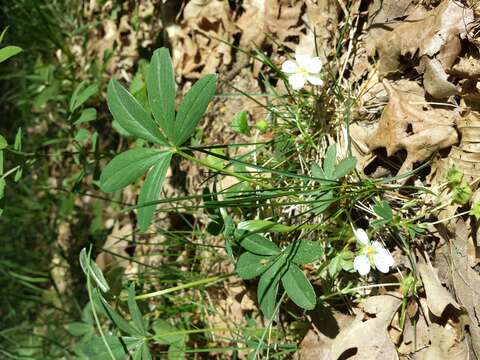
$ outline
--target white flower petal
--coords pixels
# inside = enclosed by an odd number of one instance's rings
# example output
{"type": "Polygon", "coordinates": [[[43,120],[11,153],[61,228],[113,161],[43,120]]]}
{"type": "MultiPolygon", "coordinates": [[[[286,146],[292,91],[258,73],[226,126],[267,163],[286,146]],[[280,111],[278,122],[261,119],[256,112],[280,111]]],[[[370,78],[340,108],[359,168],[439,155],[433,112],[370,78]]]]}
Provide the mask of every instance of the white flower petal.
{"type": "Polygon", "coordinates": [[[369,243],[369,239],[367,234],[364,229],[359,228],[358,229],[354,229],[354,234],[358,242],[364,245],[370,244],[369,243]]]}
{"type": "Polygon", "coordinates": [[[305,69],[309,66],[312,58],[311,56],[303,54],[296,54],[295,57],[299,67],[301,67],[305,69]]]}
{"type": "Polygon", "coordinates": [[[375,250],[376,251],[378,252],[379,251],[385,250],[382,244],[378,241],[373,241],[372,240],[371,245],[375,250]]]}
{"type": "Polygon", "coordinates": [[[360,255],[355,257],[353,264],[354,269],[362,276],[367,275],[370,271],[370,263],[367,256],[363,255],[360,255]]]}
{"type": "Polygon", "coordinates": [[[311,74],[317,74],[321,71],[322,67],[322,63],[320,59],[317,57],[315,57],[310,59],[308,65],[305,69],[311,74]]]}
{"type": "Polygon", "coordinates": [[[319,86],[323,85],[323,81],[321,80],[319,76],[310,75],[306,77],[306,78],[309,83],[313,85],[319,86]]]}
{"type": "Polygon", "coordinates": [[[285,73],[293,73],[297,72],[298,68],[297,64],[294,61],[290,60],[286,60],[282,65],[282,71],[285,73]]]}
{"type": "Polygon", "coordinates": [[[388,273],[389,271],[390,266],[393,266],[394,262],[393,258],[390,253],[386,249],[382,249],[382,251],[377,252],[373,257],[375,265],[375,266],[380,272],[384,273],[388,273]]]}
{"type": "Polygon", "coordinates": [[[300,90],[305,84],[305,79],[303,75],[301,74],[295,74],[288,77],[288,80],[290,84],[294,90],[300,90]]]}

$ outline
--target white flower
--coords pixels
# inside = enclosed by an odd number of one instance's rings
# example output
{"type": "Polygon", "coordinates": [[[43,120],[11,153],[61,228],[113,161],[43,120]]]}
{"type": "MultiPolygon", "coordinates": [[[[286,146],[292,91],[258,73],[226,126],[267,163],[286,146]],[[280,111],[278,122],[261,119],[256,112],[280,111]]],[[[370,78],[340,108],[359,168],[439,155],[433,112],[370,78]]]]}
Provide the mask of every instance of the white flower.
{"type": "Polygon", "coordinates": [[[282,70],[284,73],[289,74],[288,80],[293,89],[300,90],[307,82],[313,85],[320,86],[324,84],[319,75],[322,68],[321,60],[317,57],[311,57],[308,55],[295,54],[295,60],[297,61],[288,60],[283,63],[282,70]]]}
{"type": "Polygon", "coordinates": [[[354,234],[361,247],[360,254],[355,257],[353,264],[354,269],[362,276],[367,275],[370,271],[372,265],[374,265],[376,269],[383,273],[388,273],[390,267],[394,265],[394,260],[389,251],[383,247],[381,243],[377,241],[370,242],[367,233],[362,229],[355,229],[354,234]]]}

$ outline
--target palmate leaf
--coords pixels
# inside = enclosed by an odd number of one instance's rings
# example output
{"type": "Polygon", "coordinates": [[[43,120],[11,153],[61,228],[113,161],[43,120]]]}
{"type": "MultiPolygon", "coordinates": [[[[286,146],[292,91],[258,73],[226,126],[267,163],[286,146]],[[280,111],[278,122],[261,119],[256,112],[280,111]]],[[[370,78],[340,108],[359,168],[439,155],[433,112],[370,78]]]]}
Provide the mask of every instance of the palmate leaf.
{"type": "Polygon", "coordinates": [[[100,179],[100,186],[103,191],[108,192],[112,192],[120,189],[130,184],[141,176],[152,166],[163,158],[165,157],[165,152],[157,149],[135,148],[120,154],[111,160],[103,170],[100,179]]]}
{"type": "Polygon", "coordinates": [[[297,305],[302,308],[307,310],[311,310],[315,307],[316,303],[316,296],[314,290],[312,286],[304,274],[297,265],[290,263],[288,269],[282,278],[282,283],[285,290],[292,301],[297,305]]]}
{"type": "Polygon", "coordinates": [[[151,223],[155,211],[156,205],[142,206],[147,203],[155,201],[159,199],[161,191],[172,155],[170,152],[166,152],[157,160],[158,162],[149,172],[140,192],[138,203],[141,207],[138,209],[138,218],[140,230],[145,231],[151,223]]]}
{"type": "Polygon", "coordinates": [[[160,48],[155,51],[152,57],[147,81],[148,97],[150,106],[154,116],[159,125],[163,130],[168,139],[172,141],[175,139],[175,97],[176,93],[175,86],[175,78],[172,63],[168,49],[164,48],[160,48]]]}
{"type": "Polygon", "coordinates": [[[191,136],[204,113],[209,103],[212,99],[215,93],[217,77],[216,75],[207,75],[196,82],[188,92],[181,103],[176,119],[175,126],[175,137],[173,141],[175,145],[181,145],[191,136]]]}
{"type": "Polygon", "coordinates": [[[132,135],[151,142],[165,145],[165,140],[156,124],[151,117],[134,97],[113,78],[108,85],[107,94],[107,101],[109,109],[114,118],[123,129],[132,135]]]}

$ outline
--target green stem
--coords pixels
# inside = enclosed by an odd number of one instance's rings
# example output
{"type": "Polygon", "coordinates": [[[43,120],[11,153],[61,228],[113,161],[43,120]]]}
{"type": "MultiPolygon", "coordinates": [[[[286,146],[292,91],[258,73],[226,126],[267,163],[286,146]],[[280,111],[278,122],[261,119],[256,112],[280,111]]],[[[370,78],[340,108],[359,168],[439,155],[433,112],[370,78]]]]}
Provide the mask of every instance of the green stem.
{"type": "Polygon", "coordinates": [[[101,326],[95,307],[91,291],[91,289],[90,268],[88,268],[87,275],[87,289],[89,300],[91,305],[92,311],[98,330],[111,358],[114,360],[116,360],[116,359],[106,339],[101,326]]]}
{"type": "Polygon", "coordinates": [[[220,172],[226,175],[232,176],[240,180],[242,180],[264,188],[268,188],[269,186],[261,182],[250,177],[235,173],[225,169],[221,167],[210,164],[204,160],[198,159],[180,150],[177,150],[176,153],[185,158],[191,161],[206,167],[215,171],[220,172]]]}
{"type": "MultiPolygon", "coordinates": [[[[180,290],[186,289],[194,287],[201,285],[206,285],[206,284],[210,285],[217,282],[221,281],[229,277],[231,274],[225,274],[223,275],[217,276],[199,280],[169,288],[150,293],[135,296],[135,299],[138,300],[150,298],[159,296],[180,290]]],[[[126,298],[122,298],[122,300],[126,300],[126,298]]]]}

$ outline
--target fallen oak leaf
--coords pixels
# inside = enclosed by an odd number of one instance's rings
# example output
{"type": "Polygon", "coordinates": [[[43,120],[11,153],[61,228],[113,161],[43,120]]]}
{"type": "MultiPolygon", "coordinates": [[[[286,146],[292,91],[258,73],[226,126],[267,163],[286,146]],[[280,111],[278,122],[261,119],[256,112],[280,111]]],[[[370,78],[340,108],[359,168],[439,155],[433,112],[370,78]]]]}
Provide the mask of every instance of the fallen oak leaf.
{"type": "Polygon", "coordinates": [[[384,79],[383,84],[389,96],[389,102],[385,107],[376,130],[367,138],[366,143],[370,150],[386,147],[387,156],[391,156],[401,150],[406,150],[407,156],[398,173],[399,174],[412,170],[414,164],[425,160],[437,151],[455,144],[458,140],[458,136],[454,126],[455,121],[459,113],[455,110],[436,109],[426,103],[424,90],[413,81],[399,81],[395,86],[384,79]]]}
{"type": "Polygon", "coordinates": [[[365,321],[358,319],[353,322],[351,326],[341,331],[332,343],[331,354],[331,359],[336,360],[342,357],[344,354],[356,349],[357,351],[355,357],[356,360],[375,360],[386,359],[393,360],[398,359],[396,347],[387,333],[387,329],[394,315],[398,309],[401,303],[401,298],[391,295],[381,295],[368,298],[363,305],[364,311],[367,313],[376,315],[376,317],[365,321]]]}
{"type": "Polygon", "coordinates": [[[432,314],[439,318],[442,316],[446,308],[450,305],[459,310],[461,309],[460,305],[454,300],[452,296],[445,287],[443,287],[431,264],[419,263],[417,269],[421,278],[426,294],[428,308],[432,314]]]}
{"type": "Polygon", "coordinates": [[[460,342],[458,341],[456,331],[447,324],[447,326],[443,327],[433,322],[429,328],[430,338],[431,344],[426,351],[421,352],[414,358],[417,360],[448,360],[452,359],[459,360],[465,360],[469,359],[468,349],[464,341],[460,342]]]}
{"type": "Polygon", "coordinates": [[[417,70],[424,75],[424,85],[428,93],[437,98],[444,98],[457,93],[456,87],[448,81],[447,71],[451,69],[461,52],[461,39],[467,34],[467,27],[473,20],[473,11],[455,0],[444,0],[438,7],[426,13],[422,20],[408,18],[380,41],[377,49],[379,53],[379,70],[382,75],[387,75],[401,70],[402,66],[401,56],[417,57],[421,60],[417,70]]]}

